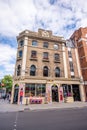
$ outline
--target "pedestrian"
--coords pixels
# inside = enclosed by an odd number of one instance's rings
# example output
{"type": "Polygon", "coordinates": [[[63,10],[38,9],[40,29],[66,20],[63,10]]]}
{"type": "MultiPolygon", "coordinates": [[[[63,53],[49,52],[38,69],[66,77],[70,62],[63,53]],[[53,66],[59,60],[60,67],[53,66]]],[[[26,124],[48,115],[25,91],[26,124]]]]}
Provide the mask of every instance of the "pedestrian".
{"type": "Polygon", "coordinates": [[[23,96],[23,88],[21,88],[20,93],[20,104],[22,104],[23,96]]]}

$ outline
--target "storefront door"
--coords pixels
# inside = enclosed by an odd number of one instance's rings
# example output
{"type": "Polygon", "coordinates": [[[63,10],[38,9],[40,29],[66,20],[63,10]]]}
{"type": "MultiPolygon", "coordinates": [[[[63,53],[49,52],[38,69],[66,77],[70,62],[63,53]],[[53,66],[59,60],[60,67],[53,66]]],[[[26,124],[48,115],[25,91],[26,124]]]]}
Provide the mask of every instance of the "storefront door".
{"type": "Polygon", "coordinates": [[[58,102],[58,87],[53,85],[52,88],[52,102],[58,102]]]}
{"type": "Polygon", "coordinates": [[[15,103],[15,105],[18,101],[18,96],[19,90],[19,86],[15,86],[14,89],[14,96],[13,103],[15,103]]]}
{"type": "Polygon", "coordinates": [[[79,85],[72,85],[73,93],[74,102],[75,101],[81,101],[80,96],[79,85]]]}

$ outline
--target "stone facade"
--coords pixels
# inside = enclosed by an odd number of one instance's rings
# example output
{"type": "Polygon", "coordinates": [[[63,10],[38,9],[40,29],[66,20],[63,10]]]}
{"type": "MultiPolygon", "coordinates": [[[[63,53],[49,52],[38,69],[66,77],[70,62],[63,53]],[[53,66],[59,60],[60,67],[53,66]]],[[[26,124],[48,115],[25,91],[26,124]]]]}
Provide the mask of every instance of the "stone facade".
{"type": "Polygon", "coordinates": [[[52,35],[52,31],[40,29],[39,28],[38,32],[34,32],[27,30],[26,30],[19,34],[17,38],[18,44],[17,55],[15,68],[14,79],[12,93],[12,98],[11,102],[14,103],[20,103],[20,95],[21,89],[23,92],[23,104],[36,103],[46,103],[59,102],[63,102],[66,100],[67,102],[78,101],[84,101],[84,98],[83,85],[80,79],[81,75],[80,68],[78,61],[77,49],[66,46],[66,40],[62,37],[52,35]],[[76,93],[77,89],[79,91],[76,93]],[[69,55],[70,52],[70,57],[69,55]]]}

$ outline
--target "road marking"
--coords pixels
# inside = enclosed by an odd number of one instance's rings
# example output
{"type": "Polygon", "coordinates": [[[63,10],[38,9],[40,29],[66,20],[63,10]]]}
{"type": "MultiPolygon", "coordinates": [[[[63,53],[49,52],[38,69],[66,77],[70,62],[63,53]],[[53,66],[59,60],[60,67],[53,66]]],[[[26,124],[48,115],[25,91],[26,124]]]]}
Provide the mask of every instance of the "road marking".
{"type": "Polygon", "coordinates": [[[17,111],[16,116],[14,123],[13,130],[18,130],[16,129],[17,125],[17,121],[18,117],[18,113],[17,111]]]}

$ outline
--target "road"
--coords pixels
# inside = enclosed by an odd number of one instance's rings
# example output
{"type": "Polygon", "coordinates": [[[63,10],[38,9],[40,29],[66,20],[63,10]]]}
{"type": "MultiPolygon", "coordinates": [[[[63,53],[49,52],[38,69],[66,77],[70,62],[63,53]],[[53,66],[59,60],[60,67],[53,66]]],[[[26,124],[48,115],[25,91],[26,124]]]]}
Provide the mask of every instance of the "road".
{"type": "Polygon", "coordinates": [[[27,111],[27,110],[23,112],[22,111],[20,112],[14,112],[0,113],[0,130],[87,130],[87,107],[85,108],[75,108],[71,109],[51,110],[45,110],[31,111],[27,111]]]}

